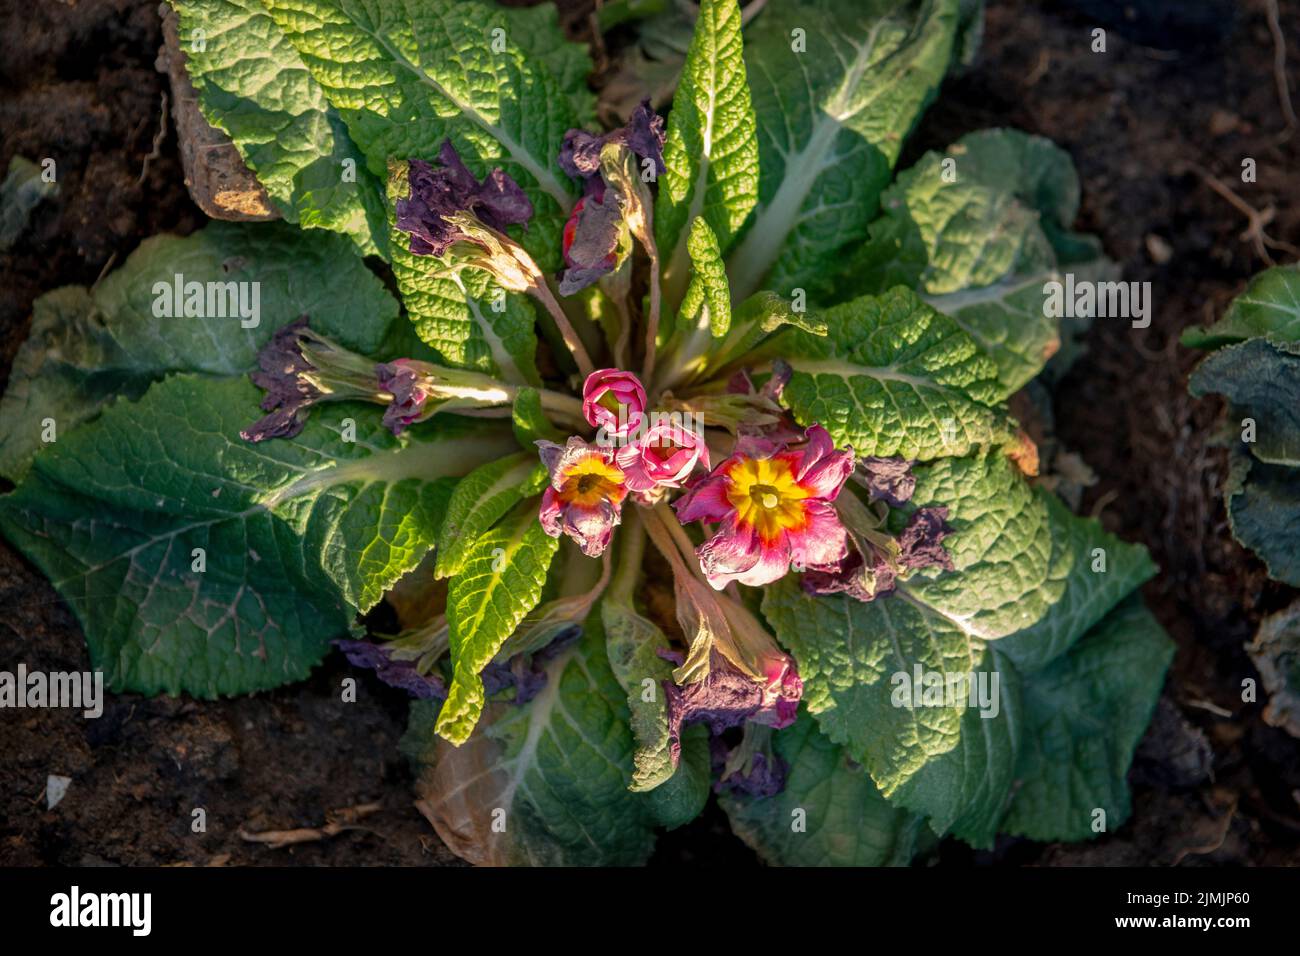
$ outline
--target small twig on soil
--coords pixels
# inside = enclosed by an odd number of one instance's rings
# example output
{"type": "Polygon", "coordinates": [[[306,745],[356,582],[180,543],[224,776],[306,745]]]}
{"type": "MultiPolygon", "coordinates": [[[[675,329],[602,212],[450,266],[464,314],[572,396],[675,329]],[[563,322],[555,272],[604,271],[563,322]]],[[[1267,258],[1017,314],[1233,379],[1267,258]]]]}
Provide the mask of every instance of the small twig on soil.
{"type": "Polygon", "coordinates": [[[1286,43],[1281,29],[1279,12],[1277,0],[1265,0],[1269,29],[1273,39],[1274,47],[1273,69],[1279,102],[1287,125],[1279,137],[1279,141],[1284,141],[1290,138],[1297,126],[1297,117],[1292,104],[1286,70],[1286,43]]]}
{"type": "Polygon", "coordinates": [[[365,829],[356,825],[357,821],[382,809],[382,804],[374,802],[337,810],[327,813],[327,822],[323,827],[264,831],[253,833],[240,828],[239,836],[247,842],[262,843],[273,849],[309,842],[317,842],[349,830],[365,829]]]}
{"type": "Polygon", "coordinates": [[[92,292],[108,273],[116,259],[117,253],[114,251],[104,265],[92,286],[92,292]]]}
{"type": "Polygon", "coordinates": [[[1248,226],[1241,234],[1242,241],[1252,241],[1258,255],[1270,268],[1276,264],[1268,251],[1269,248],[1283,251],[1293,256],[1300,257],[1300,248],[1286,242],[1273,239],[1264,231],[1264,227],[1272,221],[1276,211],[1271,204],[1262,210],[1257,209],[1244,200],[1228,186],[1203,167],[1195,163],[1184,163],[1181,167],[1195,172],[1209,187],[1232,205],[1248,219],[1248,226]]]}
{"type": "Polygon", "coordinates": [[[1234,795],[1226,811],[1221,829],[1216,841],[1211,844],[1207,844],[1200,846],[1191,846],[1182,848],[1172,861],[1171,866],[1178,866],[1188,855],[1200,855],[1214,852],[1221,848],[1229,831],[1237,810],[1238,798],[1234,795]]]}
{"type": "Polygon", "coordinates": [[[1045,48],[1040,50],[1039,56],[1034,66],[1026,77],[1025,84],[1028,87],[1034,87],[1048,73],[1050,66],[1051,59],[1050,52],[1045,48]]]}
{"type": "Polygon", "coordinates": [[[137,185],[143,185],[151,162],[161,156],[160,147],[166,136],[167,130],[167,119],[168,97],[167,91],[163,91],[161,95],[161,102],[159,127],[153,139],[151,152],[144,158],[140,175],[137,181],[137,185]]]}
{"type": "Polygon", "coordinates": [[[1185,701],[1186,706],[1193,707],[1204,710],[1217,716],[1230,719],[1235,716],[1232,712],[1208,701],[1199,699],[1185,701]]]}

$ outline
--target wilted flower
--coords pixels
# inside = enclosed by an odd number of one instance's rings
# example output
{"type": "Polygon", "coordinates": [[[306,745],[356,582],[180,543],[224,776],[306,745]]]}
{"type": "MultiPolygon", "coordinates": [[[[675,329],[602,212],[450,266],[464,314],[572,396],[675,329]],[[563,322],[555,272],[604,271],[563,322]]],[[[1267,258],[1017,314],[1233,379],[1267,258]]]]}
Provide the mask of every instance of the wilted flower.
{"type": "Polygon", "coordinates": [[[259,371],[251,373],[252,382],[267,391],[260,407],[270,413],[240,433],[244,439],[252,442],[298,435],[305,425],[307,412],[313,405],[327,401],[362,400],[386,406],[382,422],[396,434],[411,424],[427,419],[439,411],[509,405],[513,394],[486,374],[407,359],[380,364],[345,348],[310,329],[306,316],[279,328],[258,353],[259,371]]]}
{"type": "Polygon", "coordinates": [[[537,442],[542,460],[552,478],[543,495],[539,515],[544,531],[553,538],[565,534],[577,543],[587,556],[596,557],[603,553],[611,540],[613,529],[620,523],[622,503],[627,493],[623,473],[614,463],[612,450],[589,444],[573,435],[564,447],[544,440],[537,442]]]}
{"type": "Polygon", "coordinates": [[[670,680],[664,682],[671,756],[675,763],[680,753],[682,729],[686,723],[704,722],[714,735],[748,721],[777,729],[787,727],[795,720],[803,686],[794,661],[787,656],[771,672],[766,681],[757,681],[736,668],[721,654],[715,654],[704,679],[681,685],[670,680]]]}
{"type": "Polygon", "coordinates": [[[674,504],[681,522],[721,522],[721,529],[696,551],[710,585],[719,590],[732,580],[753,586],[771,583],[786,574],[792,561],[807,569],[834,569],[847,553],[846,532],[831,505],[854,467],[852,450],[835,450],[827,431],[817,424],[806,430],[807,444],[797,449],[739,444],[739,450],[674,504]]]}
{"type": "Polygon", "coordinates": [[[806,592],[818,596],[843,593],[859,601],[868,602],[893,591],[895,586],[896,572],[887,559],[873,548],[867,547],[873,561],[868,565],[863,551],[856,547],[851,549],[838,568],[833,570],[810,571],[803,576],[802,585],[806,592]]]}
{"type": "Polygon", "coordinates": [[[628,489],[634,492],[647,492],[657,487],[680,488],[699,463],[707,470],[710,466],[708,447],[703,438],[697,433],[668,421],[649,428],[635,441],[620,448],[616,455],[616,462],[625,475],[628,489]]]}
{"type": "Polygon", "coordinates": [[[578,199],[563,230],[562,251],[566,268],[560,276],[559,291],[562,295],[572,295],[618,269],[627,258],[632,248],[630,232],[624,218],[623,204],[617,191],[602,188],[578,199]]]}
{"type": "Polygon", "coordinates": [[[580,129],[570,129],[564,137],[558,158],[559,166],[572,178],[586,180],[600,171],[602,148],[611,143],[623,146],[641,158],[653,160],[657,176],[667,171],[663,159],[663,149],[665,138],[665,122],[652,108],[647,98],[635,109],[626,125],[603,135],[595,135],[580,129]]]}
{"type": "Polygon", "coordinates": [[[890,553],[886,554],[878,544],[856,532],[851,532],[853,546],[837,568],[813,571],[803,576],[802,585],[808,593],[815,595],[845,594],[859,601],[869,602],[894,590],[897,575],[905,570],[938,567],[951,571],[954,566],[950,555],[942,545],[942,540],[954,530],[946,524],[947,509],[943,507],[919,508],[910,518],[896,540],[886,540],[890,553]]]}
{"type": "Polygon", "coordinates": [[[532,204],[520,186],[499,168],[493,171],[480,183],[463,163],[448,138],[441,147],[438,167],[419,159],[410,159],[408,165],[409,196],[396,202],[397,227],[410,235],[410,253],[417,255],[443,256],[452,244],[459,241],[477,241],[458,226],[454,216],[459,213],[470,213],[488,227],[503,232],[509,225],[526,223],[533,214],[532,204]]]}
{"type": "Polygon", "coordinates": [[[623,438],[640,430],[648,402],[646,392],[640,380],[632,373],[612,368],[595,370],[586,378],[583,388],[583,414],[589,425],[602,430],[608,438],[623,438]]]}
{"type": "Polygon", "coordinates": [[[910,500],[915,490],[916,480],[910,469],[916,462],[905,459],[869,456],[860,460],[855,479],[868,490],[870,499],[883,501],[891,507],[901,507],[910,500]]]}
{"type": "Polygon", "coordinates": [[[403,690],[415,698],[426,700],[446,700],[447,688],[439,674],[421,674],[414,661],[395,656],[391,647],[367,641],[336,639],[333,643],[340,648],[353,666],[374,670],[378,678],[387,685],[403,690]]]}
{"type": "Polygon", "coordinates": [[[946,522],[949,510],[945,507],[919,508],[911,517],[898,538],[900,549],[900,562],[903,567],[914,569],[936,566],[949,570],[955,569],[951,556],[941,543],[953,530],[946,522]]]}

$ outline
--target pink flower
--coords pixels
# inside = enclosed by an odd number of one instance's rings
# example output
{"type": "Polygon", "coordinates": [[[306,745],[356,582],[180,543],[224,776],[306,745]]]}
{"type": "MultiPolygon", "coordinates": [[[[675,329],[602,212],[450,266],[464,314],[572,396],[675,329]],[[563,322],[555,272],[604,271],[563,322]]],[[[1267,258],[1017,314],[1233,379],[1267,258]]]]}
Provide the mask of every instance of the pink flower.
{"type": "Polygon", "coordinates": [[[612,451],[588,444],[579,437],[572,436],[564,447],[544,440],[538,442],[541,458],[551,475],[551,482],[543,494],[539,515],[544,530],[551,538],[566,534],[590,557],[600,556],[609,545],[614,527],[620,523],[622,503],[627,493],[623,473],[614,463],[612,451]]]}
{"type": "Polygon", "coordinates": [[[713,588],[721,590],[731,580],[756,587],[777,580],[787,572],[792,560],[805,570],[834,570],[847,553],[846,532],[831,504],[855,467],[852,449],[836,450],[826,430],[815,424],[805,432],[806,443],[797,449],[761,442],[741,442],[740,449],[673,504],[682,523],[697,521],[722,524],[717,533],[696,550],[703,570],[713,588]]]}
{"type": "Polygon", "coordinates": [[[708,470],[710,464],[708,448],[703,438],[695,432],[670,423],[652,425],[638,440],[619,449],[616,455],[616,462],[625,475],[628,489],[635,492],[645,492],[657,487],[680,488],[699,462],[708,470]]]}
{"type": "Polygon", "coordinates": [[[622,438],[639,430],[642,424],[647,403],[647,397],[644,387],[636,376],[631,373],[617,369],[601,369],[590,374],[585,381],[583,391],[583,413],[589,424],[604,431],[610,438],[622,438]]]}

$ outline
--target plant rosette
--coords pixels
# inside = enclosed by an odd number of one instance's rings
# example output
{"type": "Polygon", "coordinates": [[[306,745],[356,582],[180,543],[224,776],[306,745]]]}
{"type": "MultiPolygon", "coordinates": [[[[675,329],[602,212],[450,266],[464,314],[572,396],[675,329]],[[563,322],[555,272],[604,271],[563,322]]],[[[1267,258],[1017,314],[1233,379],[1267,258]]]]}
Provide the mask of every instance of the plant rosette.
{"type": "Polygon", "coordinates": [[[595,133],[586,52],[562,38],[551,6],[509,10],[483,1],[177,0],[190,73],[207,120],[228,134],[286,222],[209,226],[192,236],[153,238],[94,289],[59,289],[40,299],[3,403],[0,469],[17,487],[0,501],[0,530],[53,579],[82,622],[93,661],[114,689],[215,697],[301,680],[331,647],[413,698],[404,749],[417,769],[419,807],[454,852],[479,864],[638,864],[649,858],[657,832],[694,819],[714,792],[737,834],[772,864],[905,864],[947,834],[985,848],[1002,832],[1043,840],[1087,840],[1121,825],[1131,809],[1124,775],[1159,692],[1172,646],[1133,591],[1155,572],[1143,548],[1122,542],[1033,482],[1034,449],[1005,406],[1077,334],[1043,309],[1043,286],[1063,274],[1111,274],[1094,238],[1071,233],[1079,189],[1069,157],[1046,141],[1008,129],[975,133],[895,174],[902,142],[971,34],[970,3],[771,0],[746,24],[736,0],[703,0],[668,117],[641,102],[618,128],[595,133]],[[373,634],[362,616],[386,601],[400,632],[373,634]],[[250,309],[217,309],[227,292],[250,309]]]}

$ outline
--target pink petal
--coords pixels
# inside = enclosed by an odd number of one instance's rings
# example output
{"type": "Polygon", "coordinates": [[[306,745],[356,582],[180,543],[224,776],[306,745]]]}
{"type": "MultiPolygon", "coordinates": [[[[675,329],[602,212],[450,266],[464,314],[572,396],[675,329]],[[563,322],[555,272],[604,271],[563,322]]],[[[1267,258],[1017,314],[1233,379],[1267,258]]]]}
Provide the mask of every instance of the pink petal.
{"type": "Polygon", "coordinates": [[[779,579],[787,573],[789,566],[789,552],[783,540],[775,546],[765,546],[754,529],[740,530],[730,520],[716,535],[696,550],[708,581],[717,591],[733,580],[752,586],[760,586],[779,579]]]}
{"type": "Polygon", "coordinates": [[[837,566],[847,555],[847,533],[833,508],[824,502],[814,500],[805,503],[806,524],[802,529],[786,531],[790,554],[794,562],[807,569],[822,570],[837,566]]]}
{"type": "Polygon", "coordinates": [[[685,524],[696,521],[713,522],[723,521],[734,514],[734,509],[725,494],[728,480],[721,472],[725,463],[718,470],[698,483],[674,503],[679,521],[685,524]]]}

